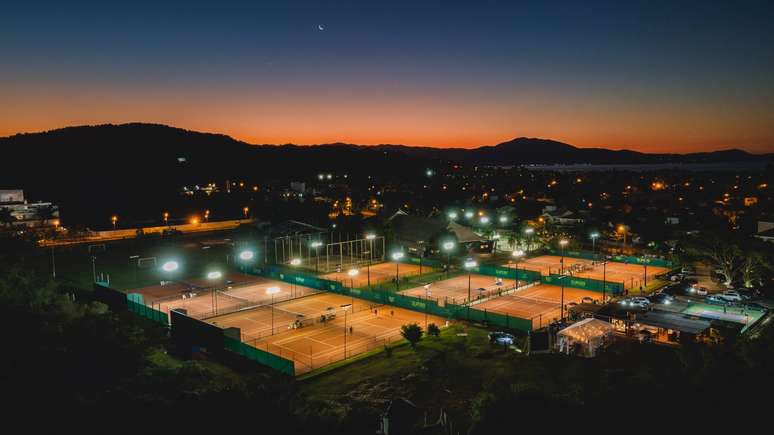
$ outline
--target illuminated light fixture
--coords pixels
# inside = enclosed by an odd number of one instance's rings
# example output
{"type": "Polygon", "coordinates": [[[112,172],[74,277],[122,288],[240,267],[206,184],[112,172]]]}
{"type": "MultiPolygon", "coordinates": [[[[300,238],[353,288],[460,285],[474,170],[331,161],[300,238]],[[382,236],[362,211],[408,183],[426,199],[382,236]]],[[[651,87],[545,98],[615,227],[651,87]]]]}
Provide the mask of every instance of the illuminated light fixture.
{"type": "Polygon", "coordinates": [[[372,233],[368,233],[370,234],[367,234],[365,238],[368,240],[372,240],[375,239],[376,235],[372,233]]]}
{"type": "Polygon", "coordinates": [[[318,241],[313,241],[310,246],[313,248],[318,248],[322,246],[322,242],[318,241]]]}
{"type": "Polygon", "coordinates": [[[529,227],[524,230],[524,232],[527,234],[533,234],[534,232],[534,228],[529,227]]]}
{"type": "Polygon", "coordinates": [[[500,223],[506,223],[508,220],[509,219],[505,216],[501,216],[499,219],[500,223]]]}
{"type": "Polygon", "coordinates": [[[512,254],[513,257],[518,258],[523,257],[525,254],[523,250],[514,250],[512,254]]]}
{"type": "Polygon", "coordinates": [[[489,223],[489,217],[485,216],[482,216],[480,219],[480,223],[485,224],[489,223]]]}
{"type": "Polygon", "coordinates": [[[207,274],[207,278],[210,279],[218,279],[222,278],[222,273],[219,271],[212,271],[208,273],[207,274]]]}
{"type": "Polygon", "coordinates": [[[359,272],[358,269],[353,269],[355,268],[348,270],[348,272],[347,272],[350,277],[354,277],[358,275],[359,272]]]}
{"type": "Polygon", "coordinates": [[[451,241],[448,241],[443,244],[443,249],[447,251],[449,251],[453,249],[455,245],[455,243],[451,241]]]}
{"type": "Polygon", "coordinates": [[[464,266],[467,269],[471,269],[476,267],[477,266],[477,262],[471,259],[469,259],[465,261],[464,266]]]}
{"type": "Polygon", "coordinates": [[[404,253],[402,252],[396,252],[392,254],[392,258],[397,261],[403,258],[404,257],[404,253]]]}
{"type": "Polygon", "coordinates": [[[469,219],[473,218],[474,214],[473,212],[469,211],[467,212],[465,212],[465,218],[469,219]]]}
{"type": "Polygon", "coordinates": [[[166,272],[171,272],[175,271],[179,268],[179,264],[175,261],[167,261],[162,265],[162,269],[166,272]]]}
{"type": "Polygon", "coordinates": [[[458,215],[456,212],[450,212],[448,215],[449,219],[453,220],[457,219],[458,215]]]}
{"type": "Polygon", "coordinates": [[[301,259],[297,258],[295,258],[291,260],[290,263],[292,266],[297,266],[301,265],[301,259]]]}
{"type": "Polygon", "coordinates": [[[240,259],[246,261],[252,260],[255,256],[254,252],[249,250],[245,250],[240,253],[239,256],[240,259]]]}
{"type": "Polygon", "coordinates": [[[563,239],[559,241],[559,244],[564,247],[565,246],[569,243],[566,239],[563,239]]]}
{"type": "Polygon", "coordinates": [[[280,292],[280,287],[274,286],[272,287],[268,287],[266,290],[266,294],[271,295],[272,295],[276,294],[280,292]]]}

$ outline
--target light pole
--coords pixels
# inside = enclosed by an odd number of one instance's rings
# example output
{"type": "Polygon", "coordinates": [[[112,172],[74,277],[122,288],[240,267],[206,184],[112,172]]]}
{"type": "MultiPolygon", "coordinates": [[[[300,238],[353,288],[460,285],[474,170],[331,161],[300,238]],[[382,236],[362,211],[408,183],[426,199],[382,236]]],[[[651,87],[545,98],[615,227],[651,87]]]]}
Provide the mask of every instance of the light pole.
{"type": "Polygon", "coordinates": [[[400,260],[404,257],[404,253],[399,251],[392,254],[392,257],[396,264],[396,276],[395,280],[396,284],[396,292],[400,291],[399,290],[399,260],[400,260]]]}
{"type": "Polygon", "coordinates": [[[425,294],[426,298],[425,303],[425,330],[427,330],[428,320],[427,308],[427,304],[431,295],[431,291],[429,290],[430,286],[430,284],[426,284],[428,285],[425,285],[425,294]]]}
{"type": "Polygon", "coordinates": [[[249,207],[245,206],[243,209],[243,214],[245,219],[247,219],[249,210],[249,207]]]}
{"type": "Polygon", "coordinates": [[[525,255],[524,251],[520,250],[517,250],[513,251],[512,255],[516,260],[516,288],[520,287],[519,286],[519,262],[521,258],[525,255]]]}
{"type": "Polygon", "coordinates": [[[271,320],[272,328],[271,335],[275,334],[274,333],[274,295],[280,292],[280,288],[276,286],[273,286],[266,289],[266,294],[270,295],[271,297],[271,320]]]}
{"type": "Polygon", "coordinates": [[[168,222],[169,214],[168,212],[164,212],[163,214],[163,218],[165,226],[168,226],[168,222]]]}
{"type": "Polygon", "coordinates": [[[596,259],[595,248],[595,240],[599,237],[599,233],[597,232],[592,232],[590,235],[591,240],[592,238],[592,251],[593,257],[595,257],[596,259]]]}
{"type": "Polygon", "coordinates": [[[568,243],[567,239],[563,239],[559,241],[559,243],[561,248],[561,252],[560,269],[561,270],[560,274],[564,275],[564,268],[563,270],[564,262],[564,251],[565,247],[568,243]]]}
{"type": "MultiPolygon", "coordinates": [[[[647,263],[644,263],[644,275],[643,279],[644,283],[644,286],[647,287],[647,263]]],[[[641,290],[641,294],[642,296],[642,292],[641,290]]]]}
{"type": "Polygon", "coordinates": [[[95,262],[96,256],[92,255],[91,258],[93,274],[93,281],[96,282],[96,273],[95,262]]]}
{"type": "Polygon", "coordinates": [[[354,304],[354,297],[352,291],[354,287],[354,279],[359,273],[358,269],[354,268],[352,269],[351,269],[347,272],[350,278],[350,293],[352,300],[352,304],[354,304]]]}
{"type": "MultiPolygon", "coordinates": [[[[290,260],[290,265],[294,267],[300,266],[302,262],[300,258],[294,258],[290,260]]],[[[295,289],[295,277],[294,279],[291,283],[291,297],[295,296],[294,295],[295,289]]]]}
{"type": "Polygon", "coordinates": [[[345,305],[341,305],[341,307],[344,312],[344,359],[348,358],[347,357],[347,352],[346,348],[347,344],[347,314],[348,310],[352,308],[352,304],[343,304],[345,305]]]}
{"type": "Polygon", "coordinates": [[[447,277],[449,276],[450,270],[450,255],[456,244],[452,241],[448,241],[444,243],[442,247],[443,247],[444,251],[446,251],[447,255],[447,266],[446,264],[447,277]]]}
{"type": "Polygon", "coordinates": [[[564,311],[565,313],[564,306],[564,279],[568,276],[564,275],[563,275],[559,277],[559,279],[561,283],[561,304],[560,309],[561,313],[561,321],[563,322],[565,317],[564,316],[564,311]]]}
{"type": "Polygon", "coordinates": [[[606,298],[606,267],[607,261],[605,260],[602,262],[603,266],[603,297],[602,301],[604,305],[606,298]]]}
{"type": "Polygon", "coordinates": [[[531,250],[532,240],[532,236],[534,233],[534,228],[530,227],[529,227],[524,230],[524,231],[528,238],[527,249],[528,254],[531,250]]]}
{"type": "Polygon", "coordinates": [[[370,233],[366,235],[366,238],[369,242],[369,257],[367,265],[367,282],[368,288],[370,291],[371,286],[370,285],[370,265],[372,261],[373,251],[373,241],[376,237],[374,233],[370,233]]]}
{"type": "Polygon", "coordinates": [[[467,259],[464,264],[465,269],[468,270],[468,286],[467,309],[467,316],[469,321],[469,317],[471,298],[471,279],[472,269],[477,266],[477,262],[471,259],[467,259]]]}
{"type": "Polygon", "coordinates": [[[621,224],[622,225],[619,225],[617,229],[619,233],[622,233],[623,237],[623,248],[627,247],[626,246],[626,229],[625,225],[621,224]]]}
{"type": "Polygon", "coordinates": [[[322,241],[316,241],[311,243],[311,247],[315,248],[316,254],[316,259],[315,272],[319,272],[319,249],[322,245],[322,241]]]}
{"type": "Polygon", "coordinates": [[[118,218],[116,215],[113,215],[111,218],[111,220],[113,227],[114,231],[116,229],[118,218]]]}

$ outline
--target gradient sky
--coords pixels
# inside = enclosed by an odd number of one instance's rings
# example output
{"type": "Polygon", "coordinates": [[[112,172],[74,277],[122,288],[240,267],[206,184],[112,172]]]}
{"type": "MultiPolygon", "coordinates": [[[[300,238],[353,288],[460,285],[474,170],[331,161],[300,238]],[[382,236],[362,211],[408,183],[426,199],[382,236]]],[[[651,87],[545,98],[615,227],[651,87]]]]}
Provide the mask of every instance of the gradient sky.
{"type": "Polygon", "coordinates": [[[255,1],[243,2],[7,1],[0,10],[0,136],[82,124],[140,122],[158,122],[195,130],[224,133],[252,143],[321,143],[334,141],[461,147],[491,145],[519,136],[551,138],[576,145],[677,152],[732,148],[774,152],[774,1],[566,1],[332,1],[255,1]]]}

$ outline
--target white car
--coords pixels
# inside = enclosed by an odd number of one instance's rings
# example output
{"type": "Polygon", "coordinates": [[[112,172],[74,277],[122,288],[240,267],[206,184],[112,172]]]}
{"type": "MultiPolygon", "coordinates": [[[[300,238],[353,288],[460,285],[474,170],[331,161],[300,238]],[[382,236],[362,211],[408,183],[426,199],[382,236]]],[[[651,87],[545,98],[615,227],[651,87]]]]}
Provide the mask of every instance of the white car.
{"type": "Polygon", "coordinates": [[[742,297],[738,291],[734,290],[727,290],[722,293],[718,295],[718,297],[726,301],[733,302],[737,302],[742,300],[742,297]]]}
{"type": "Polygon", "coordinates": [[[651,301],[644,297],[633,297],[630,300],[634,303],[636,304],[647,305],[645,306],[650,305],[651,301]]]}

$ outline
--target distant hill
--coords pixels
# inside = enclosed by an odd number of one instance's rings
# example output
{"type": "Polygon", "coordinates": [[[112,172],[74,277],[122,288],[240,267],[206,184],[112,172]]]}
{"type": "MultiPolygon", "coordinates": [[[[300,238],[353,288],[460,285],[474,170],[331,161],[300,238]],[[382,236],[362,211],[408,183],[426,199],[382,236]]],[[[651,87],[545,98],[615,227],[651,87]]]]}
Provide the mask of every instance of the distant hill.
{"type": "Polygon", "coordinates": [[[496,145],[470,149],[415,147],[400,145],[365,146],[339,143],[310,146],[291,145],[253,145],[219,134],[202,133],[156,124],[133,123],[118,125],[78,126],[37,133],[20,134],[0,139],[0,149],[7,158],[0,174],[0,188],[24,188],[29,198],[56,201],[64,206],[63,214],[72,216],[86,209],[100,209],[102,214],[126,208],[126,203],[140,203],[160,211],[167,206],[165,202],[183,186],[213,182],[221,184],[227,179],[264,180],[308,180],[321,172],[392,177],[423,173],[425,168],[444,162],[486,165],[573,163],[610,164],[673,162],[730,162],[772,159],[773,154],[755,155],[736,150],[689,154],[648,154],[625,150],[619,151],[595,148],[581,148],[551,140],[532,138],[519,138],[496,145]]]}

